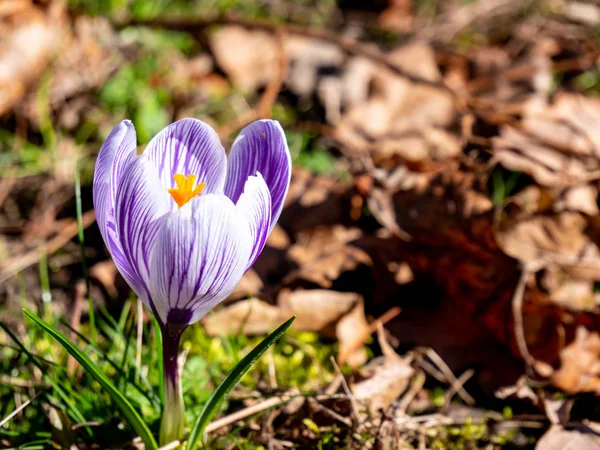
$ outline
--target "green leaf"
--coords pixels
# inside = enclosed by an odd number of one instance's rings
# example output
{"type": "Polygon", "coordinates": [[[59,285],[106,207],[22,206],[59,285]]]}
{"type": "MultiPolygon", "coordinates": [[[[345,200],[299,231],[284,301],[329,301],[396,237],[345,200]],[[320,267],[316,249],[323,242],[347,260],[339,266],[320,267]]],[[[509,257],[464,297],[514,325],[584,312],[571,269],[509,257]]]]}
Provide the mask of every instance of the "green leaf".
{"type": "Polygon", "coordinates": [[[190,450],[196,448],[197,443],[203,434],[204,430],[221,403],[225,397],[244,375],[265,352],[269,348],[283,335],[295,320],[296,316],[293,316],[269,335],[244,357],[224,379],[221,383],[215,390],[204,406],[189,436],[187,448],[190,450]]]}
{"type": "Polygon", "coordinates": [[[137,412],[126,398],[111,382],[88,357],[76,347],[63,335],[57,330],[34,314],[24,309],[24,313],[41,327],[52,337],[67,350],[67,352],[77,360],[81,365],[110,395],[125,417],[129,424],[141,438],[148,450],[153,450],[157,449],[157,445],[150,431],[137,412]]]}

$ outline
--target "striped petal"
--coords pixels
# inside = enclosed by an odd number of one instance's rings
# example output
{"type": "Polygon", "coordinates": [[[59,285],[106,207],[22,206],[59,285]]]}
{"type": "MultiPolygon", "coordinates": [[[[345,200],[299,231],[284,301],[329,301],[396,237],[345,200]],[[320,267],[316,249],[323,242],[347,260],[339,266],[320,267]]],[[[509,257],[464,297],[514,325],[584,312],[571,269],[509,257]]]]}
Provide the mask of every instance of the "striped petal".
{"type": "Polygon", "coordinates": [[[139,284],[131,286],[136,292],[148,305],[152,306],[147,287],[149,285],[151,257],[159,230],[170,211],[170,204],[171,200],[167,192],[159,182],[154,165],[150,163],[145,155],[139,155],[126,169],[117,190],[117,196],[115,211],[118,238],[124,255],[130,265],[139,284]]]}
{"type": "Polygon", "coordinates": [[[246,218],[250,226],[253,244],[252,251],[246,269],[247,270],[252,266],[264,247],[269,233],[271,218],[271,198],[269,189],[261,174],[257,172],[257,175],[249,177],[245,184],[244,190],[239,199],[236,205],[238,209],[246,218]]]}
{"type": "MultiPolygon", "coordinates": [[[[222,193],[226,174],[226,156],[217,134],[210,126],[196,119],[187,119],[180,120],[168,126],[151,140],[144,153],[156,168],[162,186],[166,189],[175,187],[173,176],[176,174],[195,175],[198,183],[206,183],[205,193],[222,193]]],[[[176,211],[177,205],[171,201],[171,210],[176,211]]]]}
{"type": "Polygon", "coordinates": [[[271,197],[271,221],[269,231],[273,228],[281,212],[289,186],[291,175],[291,158],[284,132],[278,121],[268,120],[261,120],[252,123],[242,130],[233,145],[227,161],[227,177],[225,185],[225,194],[236,203],[244,190],[245,184],[249,176],[254,176],[257,171],[261,173],[269,189],[271,197]]]}
{"type": "Polygon", "coordinates": [[[159,233],[151,264],[150,291],[158,314],[163,322],[182,324],[189,324],[197,321],[232,292],[244,273],[252,250],[252,239],[246,219],[226,196],[217,194],[207,194],[193,199],[167,218],[159,233]]]}
{"type": "Polygon", "coordinates": [[[109,223],[114,223],[114,206],[117,185],[121,178],[124,170],[136,155],[136,134],[134,126],[130,121],[126,120],[115,126],[100,149],[95,167],[93,185],[93,200],[98,226],[107,245],[110,249],[109,240],[110,236],[107,230],[109,223]]]}
{"type": "Polygon", "coordinates": [[[121,180],[125,170],[135,157],[136,153],[136,135],[134,126],[130,121],[126,120],[115,126],[105,141],[99,152],[95,167],[93,185],[93,200],[97,223],[104,241],[120,273],[139,296],[144,291],[143,284],[135,272],[124,253],[117,232],[115,214],[115,205],[117,186],[121,180]]]}

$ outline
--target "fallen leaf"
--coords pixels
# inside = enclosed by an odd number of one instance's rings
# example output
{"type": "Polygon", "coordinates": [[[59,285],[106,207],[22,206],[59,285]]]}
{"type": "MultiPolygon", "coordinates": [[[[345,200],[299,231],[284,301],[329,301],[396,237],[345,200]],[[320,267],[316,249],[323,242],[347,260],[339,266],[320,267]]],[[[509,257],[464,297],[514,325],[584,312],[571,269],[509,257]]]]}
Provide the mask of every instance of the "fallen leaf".
{"type": "Polygon", "coordinates": [[[341,365],[346,364],[353,368],[361,367],[367,360],[367,353],[364,346],[371,333],[370,328],[365,316],[363,300],[357,302],[353,309],[339,320],[337,324],[335,333],[339,344],[337,362],[341,365]]]}
{"type": "Polygon", "coordinates": [[[329,325],[333,325],[346,314],[351,311],[360,300],[361,296],[355,293],[338,292],[330,290],[325,290],[316,289],[312,290],[298,290],[291,292],[288,290],[283,290],[280,294],[278,300],[278,304],[287,316],[296,315],[297,317],[294,323],[294,328],[306,331],[322,331],[329,325]]]}
{"type": "Polygon", "coordinates": [[[400,357],[395,351],[394,352],[386,341],[384,332],[379,332],[378,337],[383,349],[385,348],[383,356],[374,360],[360,372],[366,379],[351,385],[353,396],[356,401],[364,403],[367,407],[369,412],[374,415],[386,410],[406,389],[410,379],[414,373],[414,370],[410,364],[410,359],[400,357]]]}
{"type": "Polygon", "coordinates": [[[206,332],[211,336],[220,335],[230,335],[241,333],[248,335],[262,335],[270,332],[279,326],[282,322],[288,318],[284,319],[281,309],[253,297],[252,299],[244,300],[224,308],[219,309],[205,317],[202,322],[206,332]]]}
{"type": "Polygon", "coordinates": [[[540,438],[536,445],[535,450],[600,450],[600,437],[590,433],[583,433],[579,431],[568,431],[559,426],[554,425],[540,438]]]}
{"type": "Polygon", "coordinates": [[[561,367],[551,377],[553,385],[569,393],[590,392],[600,394],[600,335],[596,332],[590,332],[580,325],[576,331],[576,335],[574,340],[560,352],[561,367]]]}

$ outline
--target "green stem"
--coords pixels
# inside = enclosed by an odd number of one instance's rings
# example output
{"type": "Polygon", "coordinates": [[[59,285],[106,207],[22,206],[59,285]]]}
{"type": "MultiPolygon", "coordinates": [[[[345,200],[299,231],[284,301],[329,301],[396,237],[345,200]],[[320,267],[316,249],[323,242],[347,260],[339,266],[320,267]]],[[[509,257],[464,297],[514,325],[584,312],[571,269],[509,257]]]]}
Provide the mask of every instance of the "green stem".
{"type": "Polygon", "coordinates": [[[164,384],[164,406],[161,423],[160,434],[160,445],[163,446],[177,440],[182,440],[185,422],[185,416],[184,405],[181,387],[181,379],[178,364],[178,352],[181,335],[185,328],[180,326],[167,324],[161,328],[163,340],[163,362],[164,384]]]}

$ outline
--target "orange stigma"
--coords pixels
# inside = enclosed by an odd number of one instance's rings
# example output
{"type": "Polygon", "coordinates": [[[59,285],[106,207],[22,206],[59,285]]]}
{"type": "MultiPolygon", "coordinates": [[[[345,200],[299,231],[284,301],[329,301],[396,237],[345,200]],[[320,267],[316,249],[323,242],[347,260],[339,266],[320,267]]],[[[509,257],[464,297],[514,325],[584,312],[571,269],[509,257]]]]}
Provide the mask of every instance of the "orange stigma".
{"type": "Polygon", "coordinates": [[[194,187],[196,179],[196,175],[187,175],[187,177],[182,174],[175,174],[173,177],[177,187],[168,189],[169,194],[171,195],[179,207],[181,207],[193,198],[201,193],[207,184],[201,183],[194,187]]]}

